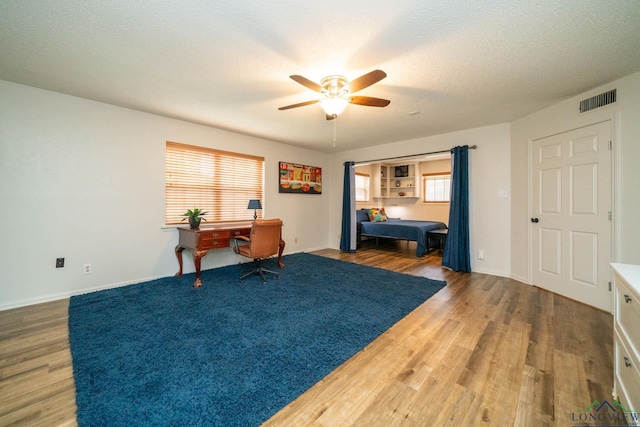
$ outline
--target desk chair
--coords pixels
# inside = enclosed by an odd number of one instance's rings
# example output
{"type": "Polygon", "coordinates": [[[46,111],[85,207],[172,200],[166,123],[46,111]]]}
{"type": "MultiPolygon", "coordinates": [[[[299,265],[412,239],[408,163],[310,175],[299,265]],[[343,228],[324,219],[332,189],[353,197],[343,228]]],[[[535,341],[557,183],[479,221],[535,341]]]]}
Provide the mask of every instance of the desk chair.
{"type": "Polygon", "coordinates": [[[255,269],[247,273],[240,277],[240,281],[251,275],[255,274],[261,277],[263,284],[266,283],[265,273],[272,274],[278,277],[279,273],[263,268],[261,264],[262,260],[279,253],[281,238],[282,220],[278,219],[256,219],[252,226],[249,237],[243,236],[234,236],[234,249],[235,253],[254,260],[255,269]],[[238,242],[244,242],[244,245],[239,245],[238,242]]]}

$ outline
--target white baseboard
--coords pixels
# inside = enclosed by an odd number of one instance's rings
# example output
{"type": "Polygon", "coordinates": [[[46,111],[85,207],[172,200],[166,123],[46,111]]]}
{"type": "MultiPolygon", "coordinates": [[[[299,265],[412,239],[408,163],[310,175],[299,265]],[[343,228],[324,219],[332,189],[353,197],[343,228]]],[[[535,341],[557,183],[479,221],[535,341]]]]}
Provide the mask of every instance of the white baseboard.
{"type": "Polygon", "coordinates": [[[518,275],[511,274],[510,277],[512,279],[523,283],[529,285],[531,285],[526,277],[522,277],[518,275]]]}
{"type": "MultiPolygon", "coordinates": [[[[17,301],[8,304],[0,305],[0,311],[54,301],[69,298],[73,296],[104,290],[110,289],[158,279],[170,276],[159,276],[155,277],[143,278],[127,281],[88,288],[80,290],[53,294],[42,296],[35,298],[17,301]]],[[[308,248],[304,250],[290,252],[286,251],[283,255],[305,252],[311,252],[329,248],[326,246],[315,248],[308,248]]],[[[245,260],[239,260],[239,263],[250,262],[252,261],[247,259],[245,260]]],[[[185,274],[189,274],[189,272],[185,272],[185,274]]]]}
{"type": "Polygon", "coordinates": [[[152,277],[148,278],[143,278],[130,281],[122,282],[74,291],[52,294],[35,298],[18,301],[4,305],[0,305],[0,311],[1,311],[48,302],[69,298],[73,296],[89,293],[97,291],[115,288],[162,278],[163,277],[152,277]]]}
{"type": "MultiPolygon", "coordinates": [[[[314,251],[318,251],[327,249],[331,248],[328,246],[321,246],[323,247],[309,248],[308,248],[304,250],[296,252],[297,253],[309,253],[314,251]]],[[[293,251],[292,253],[294,253],[293,251]]]]}
{"type": "Polygon", "coordinates": [[[504,272],[499,272],[491,270],[479,269],[473,269],[472,272],[477,273],[485,274],[495,276],[509,278],[509,274],[504,272]]]}

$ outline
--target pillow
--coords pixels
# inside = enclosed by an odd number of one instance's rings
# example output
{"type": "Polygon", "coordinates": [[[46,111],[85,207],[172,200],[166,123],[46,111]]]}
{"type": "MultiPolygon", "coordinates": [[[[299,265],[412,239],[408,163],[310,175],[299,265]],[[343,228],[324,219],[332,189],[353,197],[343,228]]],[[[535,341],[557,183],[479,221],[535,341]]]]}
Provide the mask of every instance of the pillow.
{"type": "Polygon", "coordinates": [[[356,211],[356,222],[358,222],[360,223],[364,221],[368,221],[370,220],[369,218],[368,211],[367,209],[364,209],[356,211]]]}
{"type": "Polygon", "coordinates": [[[387,218],[386,213],[385,213],[383,208],[381,209],[376,208],[374,209],[369,209],[368,212],[369,220],[372,222],[382,222],[387,220],[387,218]]]}
{"type": "Polygon", "coordinates": [[[387,221],[388,219],[388,217],[385,211],[384,207],[382,207],[381,209],[380,207],[380,212],[383,219],[383,221],[387,221]]]}

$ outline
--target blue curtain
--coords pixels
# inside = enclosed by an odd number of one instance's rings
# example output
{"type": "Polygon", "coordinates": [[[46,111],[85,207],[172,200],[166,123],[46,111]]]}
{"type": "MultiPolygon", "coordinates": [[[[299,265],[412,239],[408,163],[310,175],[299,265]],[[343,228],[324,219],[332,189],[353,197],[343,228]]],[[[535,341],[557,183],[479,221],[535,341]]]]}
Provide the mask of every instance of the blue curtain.
{"type": "Polygon", "coordinates": [[[452,155],[451,194],[450,201],[449,228],[447,242],[443,256],[442,265],[455,271],[466,272],[471,272],[470,261],[469,232],[469,198],[468,175],[468,146],[459,146],[451,149],[452,155]]]}
{"type": "Polygon", "coordinates": [[[355,171],[354,162],[344,162],[344,178],[341,233],[340,246],[341,251],[346,252],[355,252],[356,246],[355,219],[355,194],[352,189],[355,187],[355,171]]]}

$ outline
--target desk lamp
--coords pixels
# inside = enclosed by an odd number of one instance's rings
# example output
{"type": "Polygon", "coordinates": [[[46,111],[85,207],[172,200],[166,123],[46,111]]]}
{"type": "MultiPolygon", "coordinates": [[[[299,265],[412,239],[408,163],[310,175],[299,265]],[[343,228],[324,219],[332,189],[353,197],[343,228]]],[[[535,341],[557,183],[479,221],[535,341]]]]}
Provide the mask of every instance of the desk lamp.
{"type": "Polygon", "coordinates": [[[257,218],[257,209],[262,209],[261,203],[260,200],[256,199],[250,199],[249,202],[247,210],[248,209],[254,209],[254,220],[258,219],[257,218]]]}

